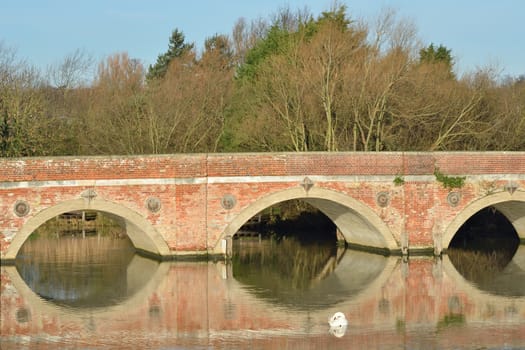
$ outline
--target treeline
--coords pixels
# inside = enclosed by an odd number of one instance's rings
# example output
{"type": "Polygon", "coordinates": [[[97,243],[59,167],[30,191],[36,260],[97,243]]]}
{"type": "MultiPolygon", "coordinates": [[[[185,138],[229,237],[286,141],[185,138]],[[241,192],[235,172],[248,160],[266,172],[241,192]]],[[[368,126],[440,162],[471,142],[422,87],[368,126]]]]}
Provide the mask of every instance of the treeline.
{"type": "Polygon", "coordinates": [[[372,24],[353,20],[345,6],[339,5],[317,16],[305,11],[281,10],[269,20],[237,20],[230,35],[217,34],[207,39],[201,52],[185,40],[183,32],[176,28],[171,35],[167,51],[159,55],[156,63],[148,67],[124,53],[117,53],[100,62],[93,78],[82,80],[94,62],[79,50],[44,73],[17,59],[14,52],[0,43],[0,156],[5,157],[67,155],[150,154],[196,152],[269,151],[382,151],[525,150],[525,76],[501,78],[493,68],[479,68],[459,76],[454,70],[454,58],[450,49],[442,45],[420,44],[414,26],[409,22],[397,19],[395,13],[386,11],[372,24]]]}

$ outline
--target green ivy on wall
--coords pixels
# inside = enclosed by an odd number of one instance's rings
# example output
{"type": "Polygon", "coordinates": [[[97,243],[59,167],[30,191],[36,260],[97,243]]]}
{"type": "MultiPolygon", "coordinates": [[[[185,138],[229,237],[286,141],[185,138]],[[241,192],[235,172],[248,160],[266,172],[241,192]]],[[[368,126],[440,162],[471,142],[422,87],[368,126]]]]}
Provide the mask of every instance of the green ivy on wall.
{"type": "Polygon", "coordinates": [[[434,174],[438,182],[442,183],[443,187],[449,189],[460,188],[464,186],[466,177],[464,176],[449,176],[445,175],[436,167],[434,171],[434,174]]]}

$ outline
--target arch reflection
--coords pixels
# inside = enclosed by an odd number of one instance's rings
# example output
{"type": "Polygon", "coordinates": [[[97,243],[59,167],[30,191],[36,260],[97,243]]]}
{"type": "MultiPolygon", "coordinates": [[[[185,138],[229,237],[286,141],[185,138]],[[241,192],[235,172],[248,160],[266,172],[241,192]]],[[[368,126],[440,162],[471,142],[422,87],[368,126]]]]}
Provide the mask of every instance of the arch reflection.
{"type": "Polygon", "coordinates": [[[107,236],[75,237],[71,236],[57,239],[46,238],[30,239],[22,247],[15,261],[15,266],[18,273],[27,286],[37,295],[49,303],[59,306],[78,309],[91,309],[104,308],[121,303],[130,298],[146,285],[157,270],[159,263],[136,255],[129,239],[117,239],[107,236]]]}
{"type": "Polygon", "coordinates": [[[344,302],[356,297],[366,290],[374,289],[374,285],[381,286],[391,273],[396,260],[380,255],[328,246],[314,245],[302,245],[296,241],[290,240],[281,244],[269,241],[257,242],[239,242],[243,247],[238,248],[241,252],[232,258],[232,269],[233,277],[249,292],[259,298],[275,304],[299,310],[325,309],[344,302]]]}
{"type": "Polygon", "coordinates": [[[454,268],[463,278],[469,282],[479,290],[490,293],[494,295],[512,297],[521,297],[525,296],[525,263],[525,245],[520,245],[514,254],[511,259],[504,258],[504,263],[498,263],[500,259],[496,253],[491,253],[485,254],[477,252],[460,252],[454,253],[450,256],[450,260],[454,268]]]}

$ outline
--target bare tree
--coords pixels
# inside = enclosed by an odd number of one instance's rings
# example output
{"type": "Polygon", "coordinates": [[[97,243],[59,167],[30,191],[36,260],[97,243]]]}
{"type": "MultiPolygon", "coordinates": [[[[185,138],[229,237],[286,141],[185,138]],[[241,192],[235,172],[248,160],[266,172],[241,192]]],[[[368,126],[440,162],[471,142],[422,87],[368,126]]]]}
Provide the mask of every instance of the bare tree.
{"type": "Polygon", "coordinates": [[[490,132],[493,126],[486,101],[487,87],[483,85],[477,86],[468,81],[461,81],[451,78],[449,68],[444,65],[437,65],[425,63],[416,67],[411,71],[409,79],[405,80],[404,85],[399,87],[397,91],[398,99],[392,109],[393,113],[401,122],[395,129],[400,149],[433,151],[440,150],[475,149],[479,147],[479,143],[476,139],[490,132]]]}
{"type": "Polygon", "coordinates": [[[342,90],[341,89],[343,107],[351,121],[352,125],[347,134],[351,135],[351,145],[347,142],[347,149],[369,151],[380,151],[389,147],[385,142],[389,135],[392,125],[399,121],[394,120],[390,108],[397,96],[396,91],[399,85],[402,84],[413,61],[412,57],[414,37],[412,26],[402,21],[397,21],[394,12],[388,10],[379,17],[374,27],[370,28],[363,24],[357,24],[367,35],[367,43],[362,48],[359,54],[354,55],[352,62],[347,68],[342,90]]]}
{"type": "Polygon", "coordinates": [[[207,41],[206,50],[198,62],[192,52],[187,55],[193,55],[193,59],[182,57],[173,61],[163,80],[156,85],[150,87],[149,121],[151,125],[151,131],[152,141],[155,146],[155,152],[193,152],[216,151],[220,137],[223,133],[225,114],[229,102],[232,89],[234,67],[232,63],[233,58],[230,44],[226,36],[215,36],[212,41],[207,41]],[[192,64],[186,63],[193,60],[192,64]]]}
{"type": "Polygon", "coordinates": [[[144,78],[144,69],[138,61],[130,59],[126,52],[110,56],[104,61],[100,63],[97,76],[90,96],[91,104],[85,118],[85,134],[83,138],[84,153],[111,154],[127,154],[148,153],[149,149],[146,146],[144,141],[147,137],[145,126],[145,106],[143,86],[144,78]]]}
{"type": "Polygon", "coordinates": [[[93,75],[92,72],[94,65],[94,61],[92,57],[82,50],[77,49],[72,53],[66,56],[61,62],[54,66],[49,66],[47,69],[47,76],[52,85],[58,88],[69,89],[76,88],[87,84],[93,75]]]}
{"type": "Polygon", "coordinates": [[[35,68],[30,66],[24,60],[17,60],[15,51],[0,43],[0,157],[12,157],[46,155],[55,154],[57,147],[61,144],[62,138],[60,131],[61,121],[55,116],[47,114],[43,82],[39,73],[35,68]]]}
{"type": "Polygon", "coordinates": [[[336,151],[340,149],[340,134],[345,133],[348,127],[348,118],[343,107],[346,95],[344,89],[345,81],[352,78],[348,75],[352,70],[355,62],[361,58],[364,47],[364,32],[351,28],[341,27],[340,23],[333,21],[322,22],[315,37],[304,45],[302,55],[304,62],[303,67],[307,70],[303,73],[308,76],[312,85],[310,89],[313,94],[310,98],[317,100],[320,108],[318,116],[322,118],[309,128],[321,127],[323,136],[322,149],[328,151],[336,151]]]}

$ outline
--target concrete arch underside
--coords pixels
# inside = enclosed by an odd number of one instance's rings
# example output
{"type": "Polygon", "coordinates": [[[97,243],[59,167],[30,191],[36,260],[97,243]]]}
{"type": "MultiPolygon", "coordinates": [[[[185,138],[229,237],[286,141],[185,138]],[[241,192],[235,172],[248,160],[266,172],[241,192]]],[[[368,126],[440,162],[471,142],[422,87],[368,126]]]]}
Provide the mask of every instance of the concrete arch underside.
{"type": "Polygon", "coordinates": [[[525,192],[520,191],[512,194],[505,192],[495,193],[476,200],[465,207],[452,221],[444,231],[442,241],[444,247],[448,247],[453,238],[464,223],[470,218],[482,209],[489,207],[493,207],[504,215],[513,226],[522,242],[525,242],[525,192]]]}
{"type": "Polygon", "coordinates": [[[315,187],[306,192],[303,188],[299,187],[274,193],[258,199],[243,210],[231,221],[224,231],[216,245],[215,252],[219,252],[221,239],[233,235],[251,218],[263,210],[283,201],[297,199],[302,200],[317,208],[333,221],[343,235],[347,243],[372,249],[388,250],[392,252],[401,250],[389,228],[373,210],[361,202],[349,196],[332,190],[315,187]]]}
{"type": "Polygon", "coordinates": [[[169,255],[170,251],[164,239],[146,219],[136,212],[120,204],[108,201],[97,199],[90,201],[89,202],[82,198],[65,201],[36,213],[22,226],[14,237],[9,246],[5,255],[5,260],[14,260],[24,242],[36,229],[51,219],[61,214],[66,212],[88,210],[104,212],[116,219],[125,226],[128,235],[134,246],[138,251],[146,254],[160,257],[169,255]]]}

